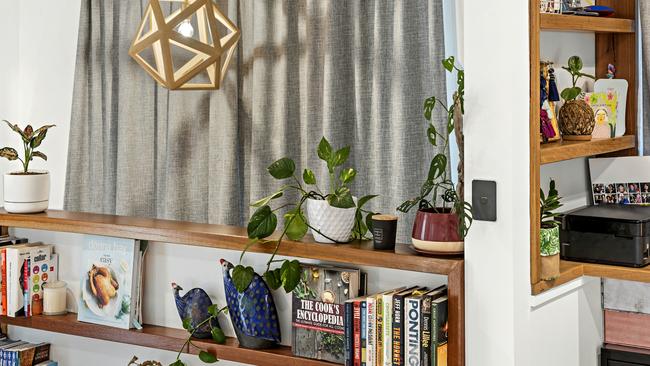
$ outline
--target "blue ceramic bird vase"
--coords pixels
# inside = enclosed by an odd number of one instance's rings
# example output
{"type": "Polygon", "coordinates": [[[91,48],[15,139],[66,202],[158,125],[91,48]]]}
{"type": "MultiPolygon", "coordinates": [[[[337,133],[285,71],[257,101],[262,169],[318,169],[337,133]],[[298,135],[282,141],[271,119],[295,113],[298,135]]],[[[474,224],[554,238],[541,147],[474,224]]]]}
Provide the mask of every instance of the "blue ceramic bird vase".
{"type": "Polygon", "coordinates": [[[277,346],[281,340],[280,327],[276,308],[271,291],[261,276],[256,273],[251,283],[242,294],[237,291],[230,274],[233,265],[223,259],[221,260],[226,298],[230,317],[237,337],[241,347],[252,349],[265,349],[277,346]]]}
{"type": "MultiPolygon", "coordinates": [[[[190,319],[190,323],[193,329],[194,328],[209,317],[210,317],[208,309],[213,303],[208,295],[203,289],[195,288],[188,291],[184,296],[180,297],[180,291],[184,291],[181,287],[175,283],[172,283],[172,287],[174,291],[174,298],[178,313],[182,321],[185,319],[190,319]]],[[[207,338],[211,338],[211,328],[210,324],[206,323],[194,332],[194,337],[203,339],[207,338]]],[[[220,328],[220,323],[216,320],[212,320],[212,327],[220,328]]]]}

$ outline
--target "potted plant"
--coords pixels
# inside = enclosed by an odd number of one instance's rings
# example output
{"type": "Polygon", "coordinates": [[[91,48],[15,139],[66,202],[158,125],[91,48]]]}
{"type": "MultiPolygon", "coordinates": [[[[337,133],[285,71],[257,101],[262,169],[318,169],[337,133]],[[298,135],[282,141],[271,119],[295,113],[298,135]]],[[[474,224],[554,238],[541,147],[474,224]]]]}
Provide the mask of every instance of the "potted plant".
{"type": "Polygon", "coordinates": [[[407,214],[415,205],[419,207],[412,233],[413,246],[418,250],[436,253],[456,253],[464,251],[464,239],[472,223],[471,205],[464,200],[464,145],[463,124],[464,102],[464,71],[455,65],[454,57],[450,57],[441,61],[444,67],[449,73],[457,72],[457,89],[454,94],[452,104],[448,108],[444,102],[434,96],[424,100],[424,115],[428,123],[427,136],[431,145],[435,147],[442,145],[444,151],[449,147],[449,135],[454,132],[459,151],[458,181],[455,186],[447,172],[448,159],[446,155],[442,153],[436,154],[432,159],[427,177],[421,188],[418,196],[402,203],[397,209],[407,214]],[[438,131],[431,121],[433,109],[438,105],[447,113],[447,121],[445,131],[438,131]]]}
{"type": "Polygon", "coordinates": [[[46,125],[34,130],[32,126],[28,125],[23,129],[5,120],[4,122],[15,132],[19,135],[23,143],[23,153],[21,157],[14,148],[8,147],[4,147],[0,149],[0,157],[3,157],[11,161],[18,160],[22,163],[22,171],[11,172],[4,174],[4,188],[3,193],[5,210],[11,213],[34,213],[41,212],[47,209],[49,204],[50,176],[48,172],[44,171],[37,171],[29,170],[29,164],[36,157],[47,161],[47,156],[40,151],[36,150],[42,143],[47,133],[48,129],[54,127],[54,125],[46,125]]]}
{"type": "Polygon", "coordinates": [[[548,194],[546,196],[541,188],[540,191],[540,207],[541,217],[540,242],[541,264],[541,278],[544,280],[552,280],[560,276],[560,250],[559,223],[556,219],[560,214],[556,212],[562,205],[560,202],[561,198],[556,189],[555,180],[550,180],[548,194]]]}
{"type": "Polygon", "coordinates": [[[562,67],[572,75],[572,87],[566,88],[561,92],[561,96],[565,101],[558,113],[559,126],[564,139],[569,140],[591,140],[593,131],[595,126],[595,117],[592,108],[583,100],[578,98],[582,91],[582,89],[576,85],[580,77],[596,78],[593,76],[582,72],[583,63],[580,57],[576,56],[571,56],[568,61],[568,66],[562,67]]]}

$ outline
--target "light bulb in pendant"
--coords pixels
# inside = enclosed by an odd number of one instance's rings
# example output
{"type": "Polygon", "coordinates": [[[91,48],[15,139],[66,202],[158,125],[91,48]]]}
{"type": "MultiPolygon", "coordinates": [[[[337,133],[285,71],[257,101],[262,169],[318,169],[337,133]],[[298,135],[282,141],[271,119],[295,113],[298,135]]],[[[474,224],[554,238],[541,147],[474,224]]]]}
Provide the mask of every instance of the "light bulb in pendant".
{"type": "Polygon", "coordinates": [[[177,31],[182,35],[185,37],[192,37],[194,34],[194,29],[190,21],[186,19],[186,20],[182,21],[178,27],[177,26],[177,31]]]}

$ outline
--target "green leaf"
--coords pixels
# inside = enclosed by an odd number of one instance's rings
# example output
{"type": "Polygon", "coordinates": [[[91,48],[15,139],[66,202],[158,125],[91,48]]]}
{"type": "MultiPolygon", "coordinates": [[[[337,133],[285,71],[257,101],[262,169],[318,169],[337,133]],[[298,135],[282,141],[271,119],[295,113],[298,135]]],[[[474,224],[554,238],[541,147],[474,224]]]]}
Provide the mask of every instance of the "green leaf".
{"type": "Polygon", "coordinates": [[[26,139],[31,140],[32,136],[33,138],[34,132],[33,128],[31,125],[27,125],[23,131],[23,134],[26,139]]]}
{"type": "Polygon", "coordinates": [[[429,142],[434,146],[437,146],[437,131],[434,125],[432,124],[430,124],[427,130],[427,134],[429,142]]]}
{"type": "Polygon", "coordinates": [[[264,205],[256,210],[252,216],[247,227],[248,237],[251,239],[262,239],[272,235],[277,226],[277,217],[268,205],[264,205]]]}
{"type": "Polygon", "coordinates": [[[332,152],[332,148],[330,144],[325,137],[322,137],[322,138],[318,146],[318,148],[317,152],[320,159],[325,161],[329,163],[331,158],[332,152]]]}
{"type": "Polygon", "coordinates": [[[182,320],[182,325],[184,329],[190,331],[192,327],[191,324],[191,318],[186,318],[182,320]]]}
{"type": "Polygon", "coordinates": [[[455,63],[455,59],[454,56],[451,56],[446,59],[443,59],[442,62],[443,67],[449,72],[452,72],[454,68],[455,63]]]}
{"type": "Polygon", "coordinates": [[[293,160],[285,157],[276,161],[267,168],[267,169],[272,176],[277,179],[283,179],[291,177],[295,171],[295,164],[293,160]]]}
{"type": "Polygon", "coordinates": [[[283,196],[283,191],[279,191],[272,194],[252,203],[251,206],[254,207],[260,207],[266,205],[272,200],[283,196]]]}
{"type": "Polygon", "coordinates": [[[0,157],[6,158],[7,159],[11,161],[19,159],[18,158],[18,154],[16,150],[10,147],[4,147],[0,149],[0,157]]]}
{"type": "Polygon", "coordinates": [[[561,93],[561,97],[566,101],[574,100],[579,96],[582,91],[583,90],[579,87],[574,87],[570,88],[565,88],[561,93]]]}
{"type": "Polygon", "coordinates": [[[335,192],[327,197],[329,204],[334,207],[341,208],[349,208],[356,207],[351,193],[349,188],[345,187],[339,187],[335,192]]]}
{"type": "Polygon", "coordinates": [[[219,308],[218,310],[217,304],[213,304],[208,307],[208,313],[212,316],[217,316],[218,314],[219,308]]]}
{"type": "Polygon", "coordinates": [[[217,357],[214,355],[206,351],[201,350],[199,354],[199,358],[202,362],[207,363],[214,363],[218,361],[217,357]]]}
{"type": "Polygon", "coordinates": [[[378,197],[378,195],[366,195],[359,199],[357,205],[358,208],[362,208],[367,202],[376,197],[378,197]]]}
{"type": "Polygon", "coordinates": [[[430,97],[424,100],[424,115],[426,119],[430,121],[432,116],[432,113],[435,107],[437,99],[434,97],[430,97]]]}
{"type": "Polygon", "coordinates": [[[33,157],[38,157],[46,161],[47,161],[47,156],[43,153],[38,151],[34,151],[31,156],[33,160],[33,157]]]}
{"type": "Polygon", "coordinates": [[[340,166],[346,162],[349,156],[350,152],[350,148],[351,147],[347,146],[336,151],[336,152],[332,157],[331,161],[331,165],[332,167],[336,167],[340,166]]]}
{"type": "Polygon", "coordinates": [[[255,273],[253,267],[245,267],[241,265],[238,265],[233,268],[232,275],[233,282],[238,292],[241,293],[245,291],[248,287],[252,281],[255,273]]]}
{"type": "Polygon", "coordinates": [[[292,292],[299,283],[302,270],[300,263],[296,260],[288,261],[290,260],[285,260],[281,268],[281,277],[282,283],[284,290],[288,293],[292,292]]]}
{"type": "Polygon", "coordinates": [[[30,142],[30,146],[33,148],[35,148],[39,147],[46,136],[47,134],[47,130],[44,130],[38,134],[36,134],[34,138],[32,138],[30,142]]]}
{"type": "Polygon", "coordinates": [[[51,125],[45,125],[39,128],[35,131],[34,132],[34,136],[41,134],[41,133],[46,131],[50,128],[57,126],[53,124],[51,125]]]}
{"type": "Polygon", "coordinates": [[[352,168],[347,168],[349,169],[345,169],[341,170],[339,178],[342,183],[348,183],[354,180],[354,179],[356,175],[356,171],[352,168]]]}
{"type": "Polygon", "coordinates": [[[187,366],[179,359],[176,360],[176,361],[169,365],[170,366],[187,366]]]}
{"type": "Polygon", "coordinates": [[[8,121],[7,120],[3,120],[14,132],[18,133],[25,142],[29,142],[29,141],[25,136],[25,135],[22,129],[19,128],[17,124],[12,124],[8,121]]]}
{"type": "Polygon", "coordinates": [[[222,329],[217,327],[213,327],[211,331],[212,339],[218,344],[224,344],[226,341],[226,337],[222,329]]]}
{"type": "Polygon", "coordinates": [[[446,171],[447,165],[447,157],[442,154],[438,154],[432,159],[428,175],[428,181],[432,181],[440,177],[446,171]]]}
{"type": "Polygon", "coordinates": [[[583,62],[579,56],[571,56],[568,61],[568,65],[570,70],[578,74],[583,67],[583,62]]]}
{"type": "Polygon", "coordinates": [[[314,172],[310,169],[304,169],[303,176],[303,180],[306,184],[311,185],[312,185],[316,184],[316,180],[314,172]]]}
{"type": "Polygon", "coordinates": [[[276,290],[281,287],[282,283],[281,276],[281,271],[278,267],[277,269],[268,271],[264,274],[264,278],[267,284],[272,290],[276,290]]]}
{"type": "Polygon", "coordinates": [[[371,212],[367,214],[365,220],[366,228],[367,226],[368,230],[372,231],[372,218],[373,216],[379,214],[377,213],[371,212]]]}
{"type": "Polygon", "coordinates": [[[284,215],[284,223],[287,237],[292,240],[299,240],[304,237],[308,230],[308,226],[304,217],[302,211],[291,210],[284,215]]]}

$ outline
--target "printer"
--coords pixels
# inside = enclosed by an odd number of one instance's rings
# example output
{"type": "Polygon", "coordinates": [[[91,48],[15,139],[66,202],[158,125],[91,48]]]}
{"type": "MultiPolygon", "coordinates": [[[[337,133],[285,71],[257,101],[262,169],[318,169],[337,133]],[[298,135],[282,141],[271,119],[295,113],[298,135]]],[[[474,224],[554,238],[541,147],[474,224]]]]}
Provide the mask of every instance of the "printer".
{"type": "Polygon", "coordinates": [[[562,219],[562,226],[560,231],[561,249],[561,258],[573,261],[598,263],[634,267],[642,267],[650,264],[650,206],[632,205],[618,205],[610,204],[584,207],[566,214],[562,219]]]}

